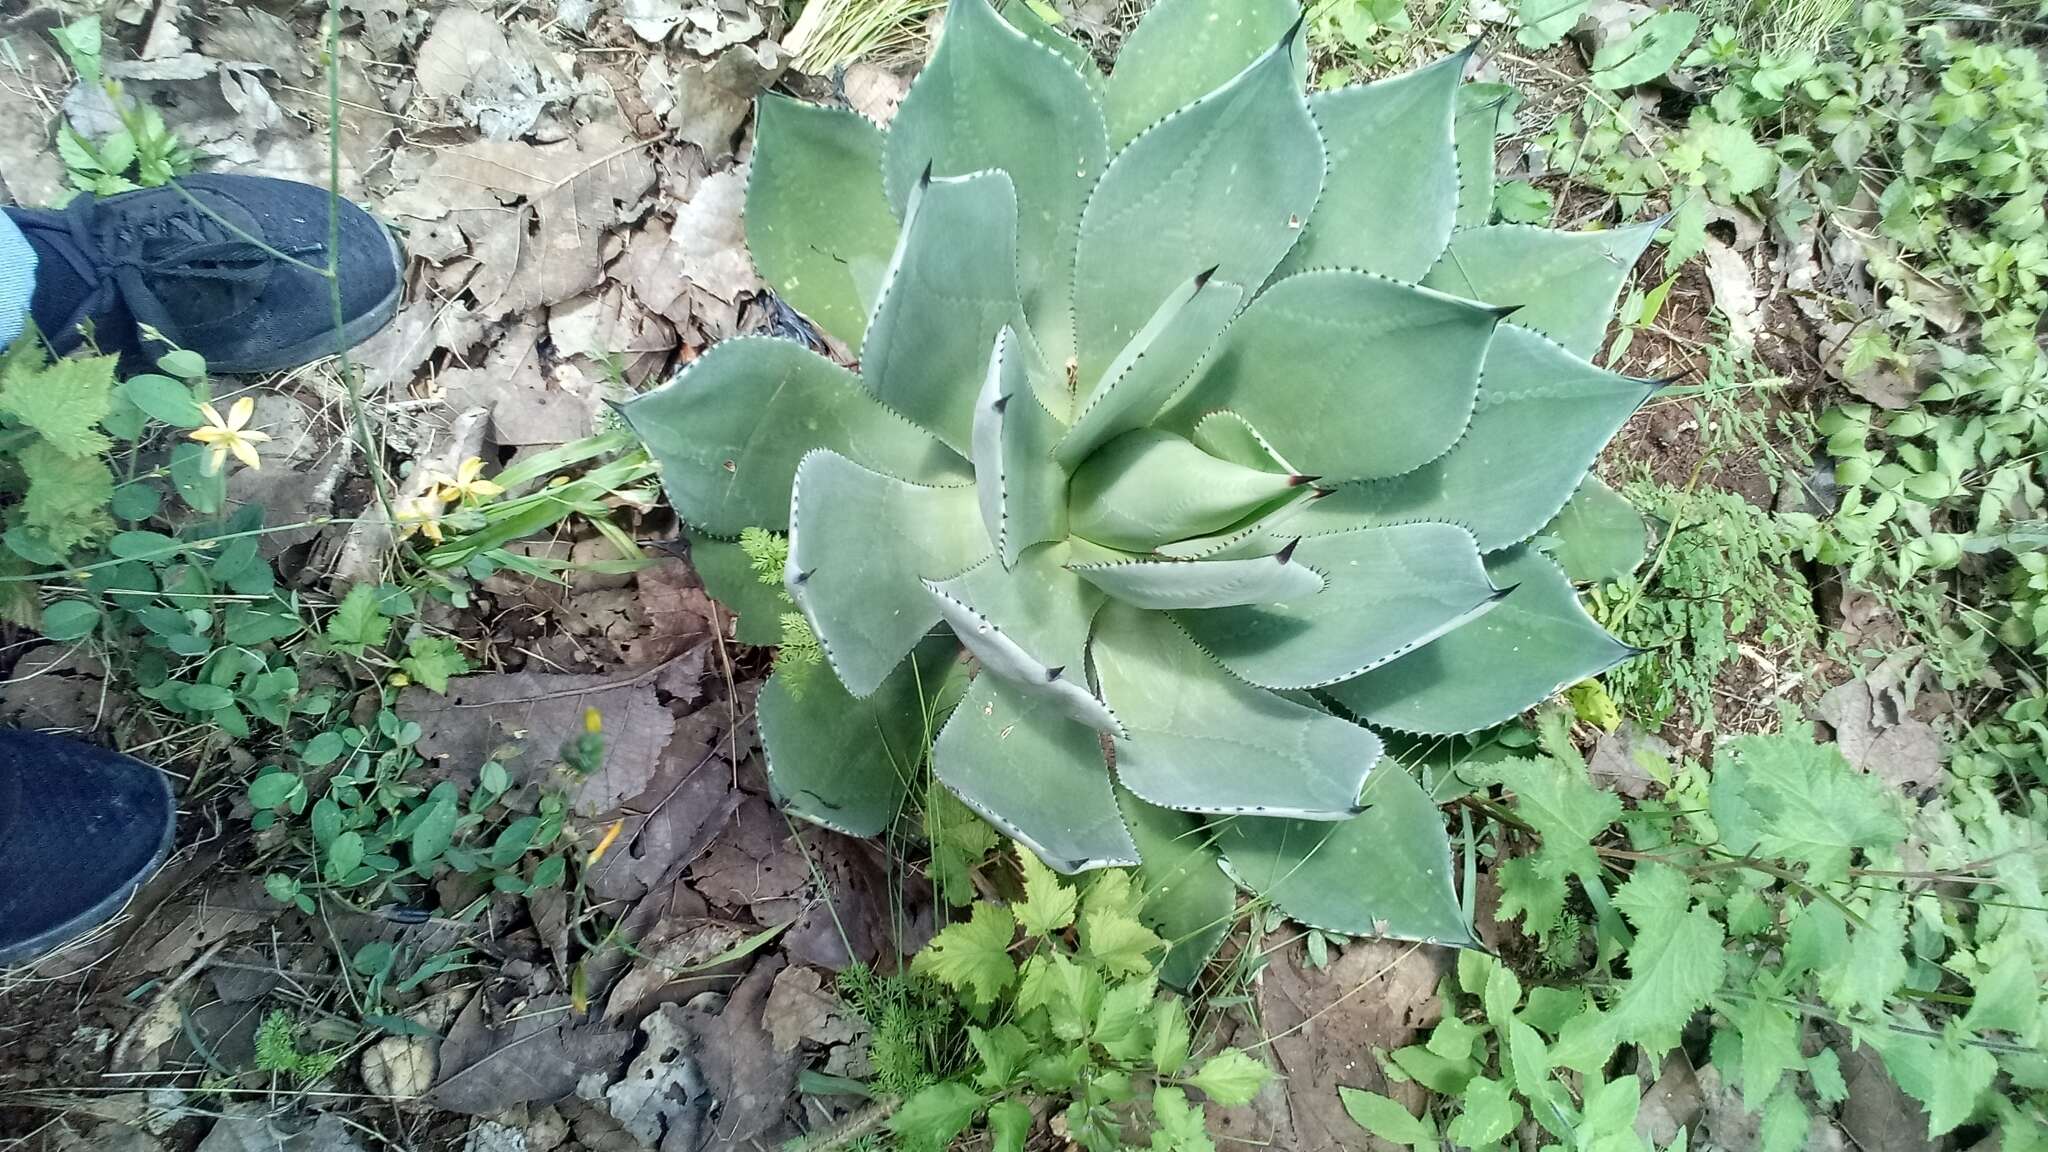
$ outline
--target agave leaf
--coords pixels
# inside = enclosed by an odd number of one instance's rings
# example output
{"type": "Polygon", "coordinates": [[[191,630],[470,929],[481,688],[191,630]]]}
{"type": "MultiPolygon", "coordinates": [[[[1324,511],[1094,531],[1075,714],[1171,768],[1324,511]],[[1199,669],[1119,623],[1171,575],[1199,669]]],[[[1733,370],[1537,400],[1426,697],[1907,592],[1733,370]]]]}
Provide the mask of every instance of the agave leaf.
{"type": "Polygon", "coordinates": [[[1469,48],[1417,70],[1369,84],[1316,93],[1309,102],[1330,157],[1325,190],[1297,243],[1275,274],[1282,276],[1306,269],[1336,267],[1355,268],[1408,282],[1420,280],[1442,252],[1451,235],[1458,198],[1458,171],[1453,145],[1453,122],[1460,79],[1471,54],[1469,48]]]}
{"type": "Polygon", "coordinates": [[[1316,595],[1324,589],[1325,577],[1292,557],[1289,549],[1270,556],[1219,560],[1137,559],[1120,562],[1074,565],[1075,573],[1123,603],[1145,610],[1202,609],[1292,601],[1316,595]]]}
{"type": "Polygon", "coordinates": [[[1292,31],[1297,36],[1291,60],[1296,88],[1305,81],[1307,61],[1305,35],[1296,26],[1302,12],[1295,0],[1162,0],[1150,7],[1137,29],[1123,42],[1106,93],[1112,150],[1119,150],[1163,118],[1231,80],[1292,31]]]}
{"type": "Polygon", "coordinates": [[[926,487],[873,472],[834,452],[820,449],[803,458],[791,496],[791,545],[784,583],[817,635],[835,672],[853,696],[865,699],[941,617],[920,580],[954,574],[989,554],[972,486],[926,487]]]}
{"type": "MultiPolygon", "coordinates": [[[[1290,535],[1272,530],[1274,525],[1288,523],[1298,515],[1300,509],[1330,495],[1330,491],[1303,485],[1284,496],[1264,504],[1236,522],[1217,532],[1160,545],[1153,551],[1158,556],[1177,559],[1226,559],[1274,554],[1301,534],[1290,535]]],[[[1328,531],[1361,526],[1361,520],[1354,516],[1342,523],[1323,525],[1314,530],[1328,531]]]]}
{"type": "Polygon", "coordinates": [[[1469,534],[1452,524],[1420,523],[1350,529],[1301,537],[1292,560],[1324,574],[1329,582],[1321,594],[1285,603],[1179,612],[1174,617],[1192,638],[1235,675],[1268,689],[1305,689],[1336,683],[1393,659],[1449,631],[1470,627],[1475,616],[1490,611],[1501,594],[1489,580],[1469,534]]]}
{"type": "Polygon", "coordinates": [[[1439,262],[1423,280],[1423,285],[1470,299],[1516,309],[1515,322],[1543,333],[1581,358],[1591,358],[1600,348],[1623,282],[1661,224],[1655,220],[1607,230],[1567,232],[1513,224],[1488,225],[1455,233],[1439,262]]]}
{"type": "Polygon", "coordinates": [[[1021,691],[1051,699],[1072,718],[1098,731],[1120,732],[1116,718],[1086,684],[1085,658],[1089,629],[1103,596],[1063,566],[1070,552],[1064,543],[1033,549],[1012,569],[989,559],[946,581],[926,581],[926,586],[960,642],[981,661],[984,675],[992,673],[1011,681],[1021,691]]]}
{"type": "Polygon", "coordinates": [[[898,813],[934,733],[929,718],[941,714],[965,685],[957,646],[947,636],[926,639],[865,700],[852,697],[826,669],[813,667],[795,672],[802,682],[792,688],[790,669],[778,670],[761,690],[758,717],[771,793],[780,806],[795,815],[848,835],[873,836],[885,831],[898,813]]]}
{"type": "MultiPolygon", "coordinates": [[[[1505,323],[1496,334],[1486,362],[1479,401],[1465,436],[1449,453],[1407,476],[1347,488],[1317,504],[1315,518],[1335,519],[1358,513],[1379,523],[1431,519],[1454,521],[1472,530],[1482,550],[1490,552],[1527,539],[1552,518],[1576,490],[1602,448],[1657,386],[1599,369],[1527,329],[1505,323]]],[[[1275,531],[1302,531],[1302,526],[1282,523],[1275,531]]]]}
{"type": "MultiPolygon", "coordinates": [[[[1109,157],[1102,112],[1083,77],[1061,55],[1002,21],[983,0],[961,0],[948,6],[941,44],[906,96],[890,126],[884,175],[888,202],[902,214],[918,180],[927,169],[941,177],[994,169],[1006,172],[1017,188],[1017,281],[1032,333],[1054,366],[1073,355],[1074,261],[1083,205],[1109,157]]],[[[972,244],[938,252],[939,257],[960,258],[972,244]]]]}
{"type": "Polygon", "coordinates": [[[1445,453],[1466,429],[1479,388],[1481,367],[1499,319],[1498,310],[1395,281],[1351,271],[1310,271],[1279,280],[1260,295],[1233,324],[1181,410],[1229,407],[1270,437],[1280,454],[1331,484],[1404,474],[1445,453]]]}
{"type": "Polygon", "coordinates": [[[1397,660],[1328,690],[1331,696],[1368,723],[1420,735],[1458,735],[1507,721],[1567,686],[1603,672],[1634,654],[1587,615],[1566,575],[1541,552],[1524,545],[1488,558],[1487,569],[1494,581],[1513,590],[1488,614],[1397,660]]]}
{"type": "Polygon", "coordinates": [[[1458,173],[1458,189],[1455,228],[1459,230],[1482,227],[1491,220],[1496,184],[1496,142],[1512,111],[1518,95],[1510,85],[1495,83],[1471,83],[1458,88],[1454,130],[1458,173]]]}
{"type": "Polygon", "coordinates": [[[1069,874],[1097,867],[1138,864],[1138,851],[1116,807],[1108,767],[1097,731],[1070,720],[1051,699],[1025,693],[1000,676],[976,676],[932,748],[933,773],[966,804],[1007,835],[1024,843],[1055,869],[1069,874]]]}
{"type": "Polygon", "coordinates": [[[1263,283],[1300,234],[1300,225],[1312,212],[1323,181],[1323,149],[1296,74],[1296,56],[1289,43],[1277,45],[1223,86],[1149,129],[1115,157],[1090,198],[1081,222],[1076,293],[1079,379],[1096,380],[1175,288],[1211,267],[1221,282],[1249,290],[1263,283]]]}
{"type": "Polygon", "coordinates": [[[1416,780],[1400,765],[1390,763],[1373,773],[1363,789],[1364,812],[1339,824],[1241,816],[1217,824],[1218,844],[1231,874],[1246,888],[1266,898],[1295,921],[1327,931],[1465,946],[1476,943],[1459,905],[1451,880],[1451,856],[1442,817],[1416,780]]]}
{"type": "Polygon", "coordinates": [[[1026,548],[1066,537],[1068,472],[1052,459],[1052,449],[1064,429],[1041,404],[1029,378],[1029,352],[1014,346],[1014,334],[1007,328],[1000,333],[992,352],[974,414],[972,455],[979,504],[987,532],[1005,567],[1013,565],[1026,548]]]}
{"type": "Polygon", "coordinates": [[[1107,79],[1089,50],[1044,21],[1025,0],[1008,0],[1000,14],[1013,28],[1055,52],[1081,75],[1098,104],[1102,103],[1107,79]]]}
{"type": "Polygon", "coordinates": [[[741,336],[716,345],[670,381],[621,405],[619,410],[659,463],[664,487],[678,515],[690,525],[719,536],[735,537],[748,526],[783,532],[790,523],[790,494],[797,466],[805,454],[822,446],[892,476],[935,483],[958,482],[968,476],[964,463],[934,437],[878,402],[854,374],[789,340],[741,336]]]}
{"type": "Polygon", "coordinates": [[[737,616],[733,637],[743,644],[771,646],[781,643],[781,615],[794,609],[785,596],[779,580],[772,584],[761,581],[750,560],[736,541],[725,540],[686,528],[689,565],[697,574],[710,596],[737,616]]]}
{"type": "Polygon", "coordinates": [[[1589,475],[1555,518],[1539,532],[1535,542],[1575,581],[1588,582],[1618,579],[1634,571],[1646,558],[1650,538],[1643,516],[1633,505],[1595,476],[1589,475]]]}
{"type": "Polygon", "coordinates": [[[994,171],[922,183],[912,192],[900,240],[869,333],[860,378],[876,396],[963,455],[969,455],[977,391],[970,382],[982,379],[997,333],[1012,330],[1012,353],[1023,370],[1025,357],[1036,358],[1017,293],[1017,201],[1008,175],[994,171]]]}
{"type": "Polygon", "coordinates": [[[1226,409],[1217,409],[1207,413],[1196,423],[1190,435],[1191,442],[1211,455],[1224,460],[1259,470],[1293,474],[1298,472],[1243,416],[1226,409]]]}
{"type": "Polygon", "coordinates": [[[1307,479],[1267,473],[1215,459],[1179,437],[1145,428],[1124,434],[1097,451],[1075,472],[1070,489],[1070,526],[1073,533],[1099,545],[1139,552],[1163,543],[1216,531],[1233,523],[1249,511],[1284,495],[1307,479]]]}
{"type": "Polygon", "coordinates": [[[745,226],[748,248],[760,272],[780,296],[859,355],[872,303],[895,245],[898,228],[877,178],[883,154],[883,133],[865,118],[844,109],[814,106],[769,93],[757,101],[756,142],[748,181],[745,226]]]}
{"type": "Polygon", "coordinates": [[[1234,919],[1236,902],[1233,882],[1221,871],[1214,843],[1216,833],[1195,816],[1145,803],[1122,788],[1117,795],[1127,825],[1144,859],[1138,873],[1145,895],[1139,918],[1170,945],[1159,971],[1159,980],[1171,986],[1187,990],[1194,986],[1234,919]]]}
{"type": "Polygon", "coordinates": [[[1057,458],[1068,468],[1076,467],[1089,453],[1116,436],[1148,425],[1186,381],[1236,313],[1244,295],[1242,288],[1213,280],[1205,270],[1176,289],[1118,355],[1076,411],[1076,419],[1057,449],[1057,458]]]}
{"type": "Polygon", "coordinates": [[[1186,811],[1213,813],[1270,813],[1315,820],[1344,819],[1355,811],[1359,790],[1382,748],[1378,737],[1361,727],[1238,681],[1215,664],[1165,617],[1111,602],[1099,614],[1092,652],[1102,691],[1129,734],[1115,741],[1117,775],[1124,786],[1147,802],[1186,811]]]}

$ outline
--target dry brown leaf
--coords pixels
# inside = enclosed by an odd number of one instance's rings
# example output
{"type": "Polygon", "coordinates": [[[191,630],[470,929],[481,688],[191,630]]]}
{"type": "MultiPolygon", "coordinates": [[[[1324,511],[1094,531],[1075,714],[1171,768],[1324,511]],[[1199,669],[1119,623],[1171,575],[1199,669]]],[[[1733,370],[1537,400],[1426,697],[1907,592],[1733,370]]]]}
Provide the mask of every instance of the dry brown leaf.
{"type": "Polygon", "coordinates": [[[628,1034],[595,1021],[575,1021],[566,996],[552,996],[518,1004],[496,1019],[490,1014],[487,995],[479,991],[452,1028],[439,1053],[443,1072],[426,1099],[437,1108],[473,1115],[493,1114],[520,1103],[551,1103],[572,1094],[581,1076],[595,1071],[609,1076],[623,1059],[631,1039],[628,1034]]]}
{"type": "Polygon", "coordinates": [[[462,677],[452,682],[445,697],[415,686],[402,691],[396,706],[400,716],[420,723],[423,732],[417,747],[421,754],[440,761],[440,772],[472,779],[483,763],[497,753],[515,781],[523,783],[561,772],[572,786],[571,809],[586,818],[608,812],[647,788],[674,727],[674,719],[657,698],[652,676],[646,673],[626,678],[519,673],[462,677]],[[561,744],[583,732],[585,709],[595,709],[604,719],[605,763],[585,778],[559,767],[561,744]]]}
{"type": "MultiPolygon", "coordinates": [[[[1219,1134],[1304,1152],[1366,1147],[1364,1134],[1344,1110],[1337,1089],[1340,1085],[1380,1092],[1414,1109],[1425,1095],[1418,1084],[1389,1082],[1371,1056],[1373,1050],[1391,1050],[1415,1041],[1442,1016],[1435,990],[1451,965],[1451,950],[1393,941],[1361,939],[1350,944],[1322,971],[1307,967],[1302,946],[1292,946],[1266,968],[1258,991],[1264,1035],[1275,1038],[1267,1050],[1281,1075],[1248,1108],[1219,1110],[1219,1134]]],[[[1248,1035],[1238,1038],[1241,1045],[1259,1038],[1248,1035]]]]}
{"type": "Polygon", "coordinates": [[[557,364],[552,373],[544,373],[539,345],[543,330],[537,319],[528,316],[506,332],[492,348],[482,364],[473,368],[450,368],[435,378],[451,411],[482,407],[490,413],[489,438],[500,446],[550,445],[571,441],[593,433],[604,398],[601,381],[586,377],[572,366],[557,364]]]}

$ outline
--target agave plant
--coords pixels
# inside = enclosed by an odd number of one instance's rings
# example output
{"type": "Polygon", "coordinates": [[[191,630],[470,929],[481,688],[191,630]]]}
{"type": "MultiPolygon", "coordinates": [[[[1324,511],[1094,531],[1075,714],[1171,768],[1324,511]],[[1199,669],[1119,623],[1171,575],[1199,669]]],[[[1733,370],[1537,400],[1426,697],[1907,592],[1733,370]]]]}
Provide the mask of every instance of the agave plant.
{"type": "Polygon", "coordinates": [[[852,112],[769,96],[760,105],[745,219],[752,256],[775,289],[860,361],[858,374],[790,340],[730,339],[623,411],[654,453],[714,593],[746,598],[715,543],[754,525],[791,535],[785,586],[819,639],[837,681],[798,692],[771,680],[758,711],[773,789],[792,813],[855,834],[876,834],[895,816],[926,746],[929,704],[956,667],[976,672],[929,748],[932,772],[968,805],[1062,871],[1143,863],[1185,967],[1201,960],[1232,905],[1231,877],[1306,923],[1339,931],[1465,942],[1442,823],[1423,787],[1384,748],[1494,726],[1630,654],[1583,611],[1567,571],[1641,559],[1642,522],[1587,474],[1597,453],[1655,386],[1591,365],[1625,275],[1655,226],[1569,233],[1489,224],[1496,91],[1462,84],[1464,53],[1392,80],[1308,95],[1299,14],[1288,0],[1159,0],[1108,75],[1023,5],[952,0],[940,44],[886,132],[852,112]]]}

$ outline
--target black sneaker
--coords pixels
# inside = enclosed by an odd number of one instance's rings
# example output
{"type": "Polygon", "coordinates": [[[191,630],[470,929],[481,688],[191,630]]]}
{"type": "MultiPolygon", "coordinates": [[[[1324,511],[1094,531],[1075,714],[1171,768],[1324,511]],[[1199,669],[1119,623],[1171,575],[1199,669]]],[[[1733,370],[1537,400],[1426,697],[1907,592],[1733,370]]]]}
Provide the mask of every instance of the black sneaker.
{"type": "Polygon", "coordinates": [[[30,731],[0,730],[0,967],[26,961],[88,931],[112,916],[164,859],[172,842],[176,808],[167,782],[158,769],[118,753],[55,736],[30,731]]]}
{"type": "Polygon", "coordinates": [[[181,178],[175,187],[152,188],[101,198],[81,194],[61,211],[6,210],[35,249],[39,260],[31,315],[55,352],[66,353],[82,344],[81,324],[89,320],[99,348],[149,365],[166,349],[145,337],[141,326],[151,326],[168,341],[202,355],[215,373],[252,373],[288,369],[356,345],[386,324],[399,306],[403,260],[389,231],[353,203],[339,201],[339,280],[343,293],[338,338],[327,278],[292,261],[323,269],[328,265],[329,193],[314,185],[254,176],[202,174],[181,178]]]}

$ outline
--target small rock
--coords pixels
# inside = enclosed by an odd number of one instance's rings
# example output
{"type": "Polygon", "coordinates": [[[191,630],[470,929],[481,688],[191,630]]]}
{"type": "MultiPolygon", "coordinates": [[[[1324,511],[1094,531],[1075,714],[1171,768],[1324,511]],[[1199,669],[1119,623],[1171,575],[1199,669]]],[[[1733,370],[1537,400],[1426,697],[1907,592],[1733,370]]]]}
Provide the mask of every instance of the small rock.
{"type": "Polygon", "coordinates": [[[435,1053],[424,1038],[413,1036],[389,1036],[380,1041],[365,1052],[362,1062],[362,1078],[373,1095],[398,1099],[414,1099],[423,1094],[433,1082],[436,1066],[435,1053]]]}

